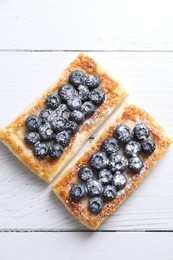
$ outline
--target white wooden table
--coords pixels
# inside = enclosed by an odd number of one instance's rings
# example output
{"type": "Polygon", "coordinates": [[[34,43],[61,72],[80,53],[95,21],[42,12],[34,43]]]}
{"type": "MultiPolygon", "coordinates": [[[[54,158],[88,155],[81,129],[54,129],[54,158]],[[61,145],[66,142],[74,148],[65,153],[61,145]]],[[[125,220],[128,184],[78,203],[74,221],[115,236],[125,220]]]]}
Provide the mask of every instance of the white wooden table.
{"type": "MultiPolygon", "coordinates": [[[[0,0],[0,126],[5,126],[43,91],[77,55],[81,50],[87,52],[113,74],[130,92],[129,101],[136,103],[150,112],[173,135],[173,23],[171,1],[131,1],[99,0],[95,1],[65,0],[37,0],[0,0]]],[[[116,212],[101,226],[97,232],[88,232],[64,207],[51,191],[51,187],[34,175],[13,156],[4,145],[0,144],[0,260],[75,259],[172,259],[173,227],[173,176],[172,157],[173,147],[171,147],[146,180],[116,212]]]]}

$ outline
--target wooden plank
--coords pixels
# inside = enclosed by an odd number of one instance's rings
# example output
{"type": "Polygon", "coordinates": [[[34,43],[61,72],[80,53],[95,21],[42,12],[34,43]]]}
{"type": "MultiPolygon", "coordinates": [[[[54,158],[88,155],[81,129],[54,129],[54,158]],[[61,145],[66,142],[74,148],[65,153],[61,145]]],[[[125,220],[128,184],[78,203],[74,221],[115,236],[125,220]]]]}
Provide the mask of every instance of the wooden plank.
{"type": "Polygon", "coordinates": [[[109,259],[131,259],[150,260],[155,259],[159,260],[166,259],[164,260],[172,259],[172,251],[173,233],[102,233],[84,232],[79,233],[47,233],[0,233],[0,242],[1,246],[0,255],[1,259],[16,260],[35,260],[40,259],[44,260],[51,259],[55,259],[57,255],[59,259],[73,260],[88,259],[95,259],[99,258],[100,260],[109,259]]]}
{"type": "MultiPolygon", "coordinates": [[[[0,180],[0,230],[12,229],[43,230],[77,230],[85,228],[70,215],[59,200],[51,193],[51,188],[28,170],[0,143],[0,165],[1,169],[0,180]]],[[[173,53],[92,53],[92,56],[99,61],[129,89],[130,95],[129,100],[137,103],[149,111],[171,132],[173,128],[173,123],[171,111],[173,110],[172,95],[173,97],[173,80],[172,76],[173,62],[173,53]]],[[[0,88],[1,92],[0,99],[0,126],[6,125],[31,102],[41,92],[52,82],[62,70],[76,55],[76,53],[46,53],[0,53],[0,88]]],[[[173,229],[173,213],[172,202],[173,198],[172,187],[173,180],[172,169],[172,146],[165,156],[144,182],[133,194],[100,228],[104,230],[158,230],[173,229]]]]}
{"type": "Polygon", "coordinates": [[[74,1],[65,0],[61,1],[53,0],[40,0],[36,2],[33,0],[28,1],[24,0],[17,1],[8,0],[0,2],[0,34],[1,38],[0,45],[0,49],[44,49],[48,50],[52,49],[69,50],[137,50],[173,50],[172,6],[172,1],[168,0],[164,1],[148,0],[142,2],[135,0],[129,1],[125,0],[121,1],[115,0],[95,0],[90,3],[87,1],[74,0],[74,1]]]}

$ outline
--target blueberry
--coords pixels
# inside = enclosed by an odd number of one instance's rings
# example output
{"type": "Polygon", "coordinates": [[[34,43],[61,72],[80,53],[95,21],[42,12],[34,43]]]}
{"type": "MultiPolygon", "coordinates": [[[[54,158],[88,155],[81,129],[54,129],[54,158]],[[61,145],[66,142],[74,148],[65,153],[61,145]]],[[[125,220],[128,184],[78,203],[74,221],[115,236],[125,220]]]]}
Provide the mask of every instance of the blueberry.
{"type": "Polygon", "coordinates": [[[104,206],[104,205],[103,201],[101,197],[96,197],[92,198],[89,200],[88,207],[91,212],[95,213],[99,213],[103,210],[104,206]]]}
{"type": "Polygon", "coordinates": [[[92,116],[95,112],[96,108],[94,104],[92,102],[88,101],[87,101],[83,103],[81,109],[84,113],[85,116],[87,117],[92,116]]]}
{"type": "Polygon", "coordinates": [[[54,137],[54,133],[49,123],[46,123],[44,124],[39,127],[39,131],[40,139],[44,141],[51,141],[54,137]]]}
{"type": "Polygon", "coordinates": [[[50,108],[46,108],[42,110],[41,111],[39,115],[40,119],[41,117],[42,123],[46,123],[47,122],[49,117],[52,113],[53,112],[50,108]]]}
{"type": "Polygon", "coordinates": [[[80,111],[76,110],[73,110],[70,115],[69,119],[76,122],[77,123],[79,123],[83,121],[84,119],[84,113],[80,111]]]}
{"type": "Polygon", "coordinates": [[[38,142],[39,140],[40,142],[40,137],[38,133],[36,132],[29,132],[25,134],[24,138],[27,144],[34,144],[38,142]]]}
{"type": "Polygon", "coordinates": [[[89,98],[89,92],[90,94],[88,87],[84,85],[80,85],[77,90],[78,90],[78,94],[80,97],[82,101],[87,101],[89,98]]]}
{"type": "Polygon", "coordinates": [[[80,183],[76,183],[78,184],[74,184],[71,188],[70,192],[70,196],[73,200],[78,201],[82,199],[86,194],[86,189],[84,185],[80,183]]]}
{"type": "Polygon", "coordinates": [[[87,166],[83,166],[83,167],[79,169],[78,173],[78,177],[81,179],[79,180],[86,181],[93,178],[94,177],[94,173],[93,173],[92,169],[87,166]]]}
{"type": "Polygon", "coordinates": [[[57,144],[53,144],[49,146],[48,151],[48,155],[53,158],[57,158],[61,157],[62,153],[63,153],[63,149],[61,145],[57,144]]]}
{"type": "Polygon", "coordinates": [[[79,96],[72,96],[72,97],[68,99],[66,105],[67,103],[67,107],[71,110],[80,110],[82,105],[82,102],[79,96]]]}
{"type": "Polygon", "coordinates": [[[131,157],[129,160],[129,164],[128,166],[130,170],[136,173],[140,172],[143,166],[143,162],[141,158],[139,157],[131,157]]]}
{"type": "Polygon", "coordinates": [[[149,155],[153,153],[156,148],[156,145],[153,140],[149,139],[144,139],[146,140],[143,140],[141,144],[142,150],[143,152],[149,155]]]}
{"type": "Polygon", "coordinates": [[[110,201],[114,199],[117,195],[117,190],[116,192],[115,186],[109,185],[108,185],[104,187],[102,195],[105,200],[110,201]]]}
{"type": "Polygon", "coordinates": [[[63,153],[63,149],[61,145],[57,144],[53,144],[49,146],[48,151],[48,155],[53,158],[57,158],[61,157],[62,153],[63,153]]]}
{"type": "Polygon", "coordinates": [[[53,110],[57,108],[58,108],[59,104],[60,106],[61,101],[59,96],[55,94],[50,94],[46,99],[46,103],[47,107],[53,109],[53,110]]]}
{"type": "Polygon", "coordinates": [[[140,143],[139,143],[135,141],[131,141],[129,142],[125,145],[124,152],[126,155],[126,156],[130,157],[139,155],[139,154],[141,151],[141,147],[140,143]]]}
{"type": "Polygon", "coordinates": [[[90,89],[94,89],[98,87],[100,84],[100,80],[98,76],[96,75],[90,75],[86,77],[85,83],[90,89]]]}
{"type": "Polygon", "coordinates": [[[85,79],[85,73],[83,71],[79,70],[75,70],[71,72],[69,77],[69,81],[73,86],[77,87],[82,84],[84,83],[85,79]]]}
{"type": "Polygon", "coordinates": [[[108,156],[112,154],[112,153],[116,153],[118,150],[119,149],[118,142],[116,139],[112,138],[107,138],[109,139],[104,140],[102,144],[102,149],[108,156]]]}
{"type": "Polygon", "coordinates": [[[61,132],[61,131],[65,130],[66,126],[66,121],[65,119],[61,117],[56,116],[52,119],[51,124],[52,128],[54,131],[61,132]]]}
{"type": "Polygon", "coordinates": [[[95,89],[91,91],[89,95],[90,100],[96,105],[100,105],[104,102],[105,98],[105,96],[104,92],[100,89],[95,89]]]}
{"type": "Polygon", "coordinates": [[[51,123],[55,117],[57,117],[56,109],[57,110],[56,108],[55,110],[53,110],[51,114],[50,114],[45,122],[47,122],[51,124],[51,123]]]}
{"type": "Polygon", "coordinates": [[[148,127],[143,123],[139,124],[137,124],[134,128],[134,133],[135,137],[139,140],[142,140],[149,137],[150,133],[150,131],[148,127]]]}
{"type": "Polygon", "coordinates": [[[60,104],[60,105],[55,111],[57,116],[64,118],[66,121],[69,117],[70,113],[70,111],[65,104],[60,104]]]}
{"type": "Polygon", "coordinates": [[[111,155],[109,159],[109,168],[114,174],[117,171],[121,171],[121,172],[125,170],[126,169],[128,165],[128,161],[123,155],[114,153],[114,154],[111,155]]]}
{"type": "Polygon", "coordinates": [[[68,121],[66,124],[66,129],[70,134],[74,134],[78,132],[79,128],[78,124],[76,122],[72,121],[68,121]]]}
{"type": "Polygon", "coordinates": [[[98,179],[100,180],[103,185],[106,185],[110,183],[112,178],[112,174],[110,170],[106,169],[102,169],[99,173],[98,175],[98,179]]]}
{"type": "Polygon", "coordinates": [[[60,144],[60,145],[64,147],[68,145],[70,141],[71,137],[69,133],[70,132],[63,130],[65,131],[60,132],[55,135],[56,142],[60,144]]]}
{"type": "Polygon", "coordinates": [[[119,142],[125,144],[132,140],[133,136],[133,132],[128,126],[124,125],[119,125],[115,130],[114,135],[115,133],[115,138],[117,138],[119,142]]]}
{"type": "Polygon", "coordinates": [[[39,142],[37,142],[34,146],[34,154],[39,158],[44,158],[46,157],[48,152],[48,148],[47,144],[39,142]]]}
{"type": "Polygon", "coordinates": [[[124,189],[127,183],[127,178],[123,173],[119,172],[118,172],[113,176],[112,181],[112,185],[115,186],[116,191],[118,191],[124,189]]]}
{"type": "Polygon", "coordinates": [[[30,131],[34,131],[38,130],[38,129],[40,126],[42,122],[41,118],[35,115],[31,115],[28,117],[27,118],[25,122],[26,126],[30,131]]]}
{"type": "Polygon", "coordinates": [[[68,84],[65,84],[61,86],[60,87],[58,91],[58,93],[60,97],[63,101],[66,101],[70,98],[75,95],[76,91],[72,85],[68,84]]]}
{"type": "Polygon", "coordinates": [[[54,119],[55,117],[59,117],[65,119],[63,120],[68,120],[70,113],[70,112],[66,105],[64,104],[62,104],[50,114],[47,120],[47,121],[51,123],[54,119]]]}
{"type": "Polygon", "coordinates": [[[90,159],[90,163],[91,167],[95,169],[100,171],[101,170],[107,167],[108,163],[108,159],[106,154],[103,152],[97,152],[93,154],[90,159]]]}
{"type": "Polygon", "coordinates": [[[101,182],[99,180],[93,179],[89,179],[86,184],[87,190],[89,195],[92,196],[96,196],[101,195],[103,191],[103,187],[101,182]]]}

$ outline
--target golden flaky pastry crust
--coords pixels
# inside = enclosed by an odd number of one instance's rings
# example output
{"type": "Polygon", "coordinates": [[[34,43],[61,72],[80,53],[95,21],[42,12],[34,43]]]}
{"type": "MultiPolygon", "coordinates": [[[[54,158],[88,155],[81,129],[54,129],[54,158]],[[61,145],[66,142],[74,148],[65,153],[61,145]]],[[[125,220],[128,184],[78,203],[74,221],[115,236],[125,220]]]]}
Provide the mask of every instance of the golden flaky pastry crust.
{"type": "Polygon", "coordinates": [[[122,102],[127,95],[127,93],[116,80],[111,77],[102,67],[91,58],[85,54],[81,53],[62,73],[55,83],[50,86],[40,97],[11,123],[6,127],[0,130],[0,138],[3,143],[12,151],[14,155],[32,171],[39,176],[48,182],[51,182],[62,170],[73,157],[90,136],[94,133],[107,118],[122,102]],[[96,110],[93,116],[86,120],[80,125],[79,132],[72,137],[69,145],[65,148],[62,156],[58,159],[54,159],[49,158],[43,159],[39,159],[34,156],[32,151],[30,147],[25,143],[23,137],[26,132],[25,121],[28,116],[32,114],[38,114],[41,109],[45,107],[45,100],[48,94],[56,92],[61,85],[67,82],[70,72],[75,69],[80,69],[89,74],[97,74],[100,78],[101,82],[100,87],[104,92],[106,96],[105,102],[100,106],[96,110]]]}
{"type": "Polygon", "coordinates": [[[144,179],[159,160],[167,149],[170,144],[171,144],[172,140],[166,133],[162,127],[147,113],[143,109],[139,108],[134,105],[127,105],[123,109],[122,113],[120,113],[117,117],[108,120],[106,128],[102,130],[98,136],[93,142],[90,148],[83,154],[81,158],[76,161],[70,169],[69,169],[63,174],[58,177],[58,181],[53,185],[53,191],[65,205],[69,211],[85,225],[90,229],[96,230],[100,224],[121,205],[121,204],[131,193],[144,179]],[[156,149],[153,154],[149,156],[144,158],[144,166],[140,174],[133,175],[128,173],[128,183],[124,190],[118,192],[118,195],[113,201],[105,203],[105,207],[100,214],[94,214],[89,211],[87,207],[87,197],[79,202],[73,202],[69,196],[69,191],[72,185],[78,181],[77,173],[79,168],[83,166],[88,164],[91,155],[95,152],[99,151],[101,147],[102,142],[107,138],[113,136],[114,129],[119,125],[123,123],[133,128],[136,122],[143,122],[147,124],[150,128],[151,136],[154,140],[156,144],[156,149]]]}

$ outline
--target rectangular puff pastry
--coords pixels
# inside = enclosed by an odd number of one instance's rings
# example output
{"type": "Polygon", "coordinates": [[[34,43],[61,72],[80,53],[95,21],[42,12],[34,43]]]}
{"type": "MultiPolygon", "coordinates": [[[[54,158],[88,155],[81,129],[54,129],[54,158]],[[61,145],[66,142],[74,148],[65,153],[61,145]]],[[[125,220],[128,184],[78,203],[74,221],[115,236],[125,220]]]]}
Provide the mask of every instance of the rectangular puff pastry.
{"type": "Polygon", "coordinates": [[[12,152],[16,157],[32,171],[47,182],[51,182],[56,177],[79,150],[86,141],[100,126],[107,118],[122,102],[127,95],[127,93],[115,79],[113,78],[96,62],[92,58],[85,54],[81,53],[61,74],[54,84],[53,84],[32,104],[10,124],[7,127],[0,129],[0,139],[12,152]],[[30,147],[27,146],[23,138],[26,131],[25,121],[28,116],[32,114],[38,114],[45,106],[45,100],[48,95],[57,91],[62,84],[67,83],[70,72],[76,69],[80,69],[89,74],[95,74],[99,76],[101,81],[100,87],[104,92],[106,97],[104,103],[96,109],[94,115],[84,121],[80,126],[78,133],[72,137],[69,145],[64,150],[63,155],[59,159],[53,160],[49,158],[43,159],[39,159],[34,156],[30,147]]]}
{"type": "Polygon", "coordinates": [[[135,105],[126,104],[121,113],[115,118],[108,120],[106,128],[101,131],[97,138],[93,141],[91,146],[66,172],[58,177],[58,181],[53,185],[53,190],[54,192],[64,204],[67,208],[76,218],[90,229],[96,230],[100,224],[121,205],[121,204],[143,180],[148,174],[155,165],[160,159],[170,144],[171,144],[172,140],[167,134],[161,126],[146,112],[142,109],[135,106],[135,105]],[[144,162],[144,166],[140,173],[128,176],[128,182],[126,186],[123,190],[119,191],[117,196],[114,200],[110,202],[106,202],[103,210],[98,214],[94,214],[89,211],[87,206],[87,202],[88,198],[84,197],[81,201],[77,202],[72,201],[69,196],[69,192],[72,185],[79,181],[77,176],[79,168],[83,166],[88,164],[91,155],[101,149],[101,144],[105,139],[113,136],[113,133],[117,125],[121,124],[125,124],[132,128],[133,128],[136,121],[138,122],[142,121],[143,122],[150,127],[151,135],[156,144],[156,149],[150,156],[143,158],[144,162]]]}

